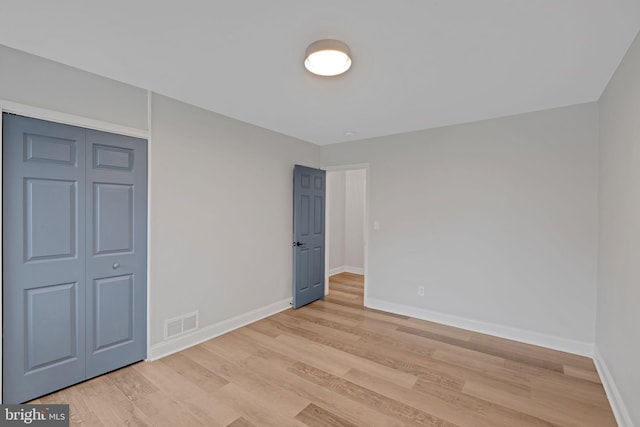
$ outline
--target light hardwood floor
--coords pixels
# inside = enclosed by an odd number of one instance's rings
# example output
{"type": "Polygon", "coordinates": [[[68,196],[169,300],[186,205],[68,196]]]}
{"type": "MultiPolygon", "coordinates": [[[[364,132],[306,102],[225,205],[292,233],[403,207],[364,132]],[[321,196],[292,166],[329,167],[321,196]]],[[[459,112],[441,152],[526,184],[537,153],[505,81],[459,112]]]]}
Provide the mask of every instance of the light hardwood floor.
{"type": "Polygon", "coordinates": [[[72,425],[100,426],[139,425],[177,426],[396,426],[407,425],[492,427],[547,426],[604,427],[617,425],[591,359],[506,340],[406,317],[363,308],[362,276],[345,273],[331,278],[330,296],[300,309],[286,311],[155,362],[142,362],[38,399],[32,403],[70,403],[72,425]]]}

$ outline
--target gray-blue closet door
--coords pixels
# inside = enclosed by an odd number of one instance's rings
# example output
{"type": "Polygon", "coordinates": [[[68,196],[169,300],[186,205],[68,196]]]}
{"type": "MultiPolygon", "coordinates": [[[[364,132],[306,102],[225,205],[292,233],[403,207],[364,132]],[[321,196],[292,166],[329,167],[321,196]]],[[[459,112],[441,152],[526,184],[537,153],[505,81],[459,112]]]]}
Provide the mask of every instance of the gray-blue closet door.
{"type": "Polygon", "coordinates": [[[325,171],[298,165],[294,166],[294,188],[293,231],[294,237],[293,248],[293,307],[297,308],[316,300],[324,297],[325,243],[325,211],[326,175],[325,171]]]}
{"type": "Polygon", "coordinates": [[[3,382],[3,403],[19,403],[81,381],[85,376],[85,131],[79,128],[11,115],[3,114],[3,382]]]}
{"type": "Polygon", "coordinates": [[[145,140],[90,130],[86,130],[87,193],[87,259],[86,263],[87,303],[87,340],[86,361],[87,379],[146,358],[146,268],[147,238],[146,228],[147,206],[147,146],[145,140]]]}

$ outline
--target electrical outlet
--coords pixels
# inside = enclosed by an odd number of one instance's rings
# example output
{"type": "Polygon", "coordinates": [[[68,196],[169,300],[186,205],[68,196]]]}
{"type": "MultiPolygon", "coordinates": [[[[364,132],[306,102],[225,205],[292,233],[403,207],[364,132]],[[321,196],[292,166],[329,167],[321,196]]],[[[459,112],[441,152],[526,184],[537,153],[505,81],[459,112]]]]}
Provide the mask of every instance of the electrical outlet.
{"type": "Polygon", "coordinates": [[[418,295],[420,296],[424,296],[425,292],[425,287],[423,286],[419,286],[418,289],[418,295]]]}

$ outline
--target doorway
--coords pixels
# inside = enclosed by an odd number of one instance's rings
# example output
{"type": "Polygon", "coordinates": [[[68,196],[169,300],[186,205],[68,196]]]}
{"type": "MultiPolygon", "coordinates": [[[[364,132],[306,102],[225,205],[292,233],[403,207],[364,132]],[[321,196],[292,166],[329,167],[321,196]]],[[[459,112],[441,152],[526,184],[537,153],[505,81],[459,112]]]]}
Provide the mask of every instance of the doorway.
{"type": "Polygon", "coordinates": [[[349,166],[327,167],[327,204],[326,227],[326,295],[331,295],[332,285],[335,295],[347,303],[351,303],[361,306],[366,305],[366,278],[368,247],[368,165],[347,165],[349,166]]]}

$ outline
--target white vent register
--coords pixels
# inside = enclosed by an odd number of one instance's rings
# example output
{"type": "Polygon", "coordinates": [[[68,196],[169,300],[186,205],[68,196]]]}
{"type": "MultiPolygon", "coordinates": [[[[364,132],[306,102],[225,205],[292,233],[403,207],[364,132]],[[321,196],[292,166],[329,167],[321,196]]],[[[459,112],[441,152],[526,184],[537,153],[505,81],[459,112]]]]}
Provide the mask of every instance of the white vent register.
{"type": "Polygon", "coordinates": [[[195,330],[198,328],[198,311],[186,314],[171,319],[165,320],[164,335],[165,340],[179,336],[195,330]]]}

